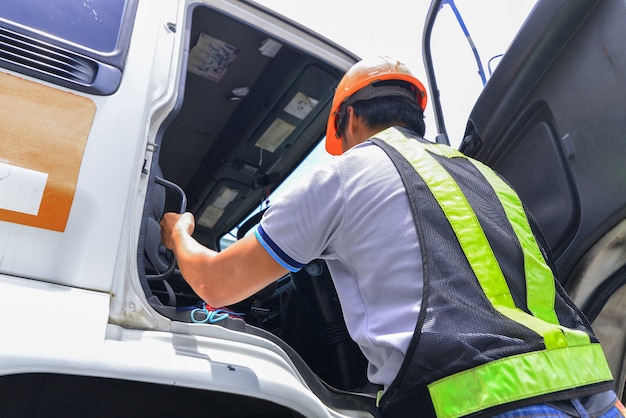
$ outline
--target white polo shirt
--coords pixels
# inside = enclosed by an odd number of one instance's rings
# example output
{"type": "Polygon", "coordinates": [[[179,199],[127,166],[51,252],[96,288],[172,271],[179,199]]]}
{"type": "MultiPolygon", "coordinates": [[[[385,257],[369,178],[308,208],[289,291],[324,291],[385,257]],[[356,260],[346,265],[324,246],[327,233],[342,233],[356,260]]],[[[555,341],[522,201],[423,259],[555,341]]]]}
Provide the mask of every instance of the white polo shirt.
{"type": "Polygon", "coordinates": [[[407,196],[399,175],[390,160],[380,148],[367,140],[336,158],[313,174],[307,181],[302,181],[285,196],[268,209],[256,230],[257,238],[279,263],[295,272],[313,259],[320,258],[326,261],[338,294],[350,336],[360,347],[369,362],[368,377],[372,383],[388,386],[398,373],[416,325],[422,294],[422,261],[419,243],[407,196]]]}

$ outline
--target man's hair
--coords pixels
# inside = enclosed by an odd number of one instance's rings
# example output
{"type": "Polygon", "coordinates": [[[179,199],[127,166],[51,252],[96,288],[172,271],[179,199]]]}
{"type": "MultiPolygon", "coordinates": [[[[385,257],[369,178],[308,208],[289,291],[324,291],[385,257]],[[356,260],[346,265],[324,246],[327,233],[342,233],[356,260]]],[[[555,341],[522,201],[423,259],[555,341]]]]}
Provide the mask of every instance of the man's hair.
{"type": "MultiPolygon", "coordinates": [[[[364,123],[369,127],[380,127],[403,126],[412,130],[420,136],[424,137],[425,129],[424,115],[422,110],[416,102],[406,97],[400,96],[382,96],[366,100],[357,101],[351,104],[354,110],[354,115],[362,118],[364,123]]],[[[340,116],[337,121],[337,131],[340,136],[343,136],[347,123],[344,104],[340,112],[340,116]]]]}

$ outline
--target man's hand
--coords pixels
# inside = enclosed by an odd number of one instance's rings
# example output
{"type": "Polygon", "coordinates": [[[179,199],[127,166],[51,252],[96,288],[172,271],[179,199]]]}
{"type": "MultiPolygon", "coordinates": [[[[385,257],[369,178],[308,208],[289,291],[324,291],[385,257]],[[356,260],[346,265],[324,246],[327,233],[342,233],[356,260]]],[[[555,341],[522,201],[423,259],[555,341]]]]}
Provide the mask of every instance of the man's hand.
{"type": "Polygon", "coordinates": [[[160,223],[162,241],[166,247],[174,251],[181,274],[197,294],[211,306],[226,306],[240,301],[259,291],[287,272],[262,246],[253,234],[247,236],[236,242],[225,250],[218,253],[202,245],[191,236],[195,227],[194,216],[190,213],[179,214],[173,213],[165,213],[160,223]]]}
{"type": "Polygon", "coordinates": [[[181,214],[170,212],[164,214],[160,223],[161,229],[161,235],[162,241],[167,248],[174,251],[175,241],[174,234],[186,233],[191,236],[195,228],[195,221],[193,215],[188,212],[181,214]]]}

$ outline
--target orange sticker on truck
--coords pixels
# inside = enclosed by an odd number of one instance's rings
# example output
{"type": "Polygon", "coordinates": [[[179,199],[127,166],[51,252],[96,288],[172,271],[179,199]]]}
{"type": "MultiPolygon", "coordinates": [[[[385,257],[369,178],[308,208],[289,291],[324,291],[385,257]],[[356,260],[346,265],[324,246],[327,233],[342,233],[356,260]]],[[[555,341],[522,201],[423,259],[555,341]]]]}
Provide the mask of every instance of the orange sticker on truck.
{"type": "Polygon", "coordinates": [[[62,232],[65,230],[76,189],[81,162],[96,108],[95,104],[91,99],[62,91],[0,72],[0,220],[62,232]]]}

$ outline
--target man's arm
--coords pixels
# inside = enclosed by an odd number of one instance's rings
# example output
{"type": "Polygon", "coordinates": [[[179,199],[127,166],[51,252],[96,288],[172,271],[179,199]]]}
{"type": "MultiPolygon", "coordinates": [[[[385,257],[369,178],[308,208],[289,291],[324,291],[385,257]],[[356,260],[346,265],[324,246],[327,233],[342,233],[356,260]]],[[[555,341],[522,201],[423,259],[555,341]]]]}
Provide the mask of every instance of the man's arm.
{"type": "Polygon", "coordinates": [[[239,240],[221,252],[215,252],[202,245],[191,236],[194,230],[195,222],[192,214],[186,213],[182,215],[173,213],[166,213],[161,221],[161,233],[163,244],[174,252],[180,271],[185,279],[196,293],[208,304],[215,307],[231,305],[252,295],[289,272],[274,260],[253,235],[249,235],[239,240]]]}

